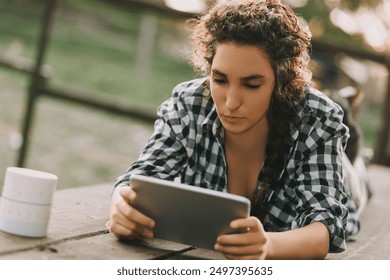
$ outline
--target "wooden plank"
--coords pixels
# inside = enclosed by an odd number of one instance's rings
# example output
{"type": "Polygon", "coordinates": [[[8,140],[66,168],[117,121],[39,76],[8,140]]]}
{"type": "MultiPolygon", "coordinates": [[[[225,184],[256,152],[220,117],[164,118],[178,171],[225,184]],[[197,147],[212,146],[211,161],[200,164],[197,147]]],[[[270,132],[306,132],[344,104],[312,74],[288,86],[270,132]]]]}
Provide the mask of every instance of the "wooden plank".
{"type": "Polygon", "coordinates": [[[10,252],[24,250],[30,248],[42,246],[64,239],[101,232],[106,230],[104,226],[108,218],[108,204],[111,191],[111,187],[108,183],[91,187],[84,187],[60,190],[55,192],[53,200],[53,204],[47,237],[43,238],[33,238],[21,237],[5,233],[0,231],[0,256],[10,252]]]}
{"type": "MultiPolygon", "coordinates": [[[[39,239],[19,237],[0,232],[0,259],[224,259],[223,255],[217,252],[198,248],[194,248],[187,245],[157,239],[134,241],[125,243],[119,241],[105,229],[104,225],[108,217],[108,203],[111,191],[111,184],[104,184],[96,186],[61,190],[55,193],[48,237],[39,239]]],[[[349,242],[347,250],[339,254],[330,254],[327,259],[390,259],[390,241],[388,237],[390,232],[390,206],[388,202],[390,198],[390,169],[379,166],[371,166],[369,170],[370,178],[374,194],[362,216],[362,231],[354,238],[355,242],[349,242]]]]}
{"type": "Polygon", "coordinates": [[[0,232],[0,259],[143,259],[164,258],[187,250],[191,246],[157,239],[136,241],[125,243],[119,241],[105,229],[105,223],[108,219],[108,207],[111,190],[111,184],[103,184],[91,187],[82,187],[57,191],[54,196],[52,213],[47,238],[32,238],[22,237],[0,232]]]}
{"type": "MultiPolygon", "coordinates": [[[[34,62],[25,58],[19,57],[13,57],[12,59],[4,56],[0,56],[0,66],[7,68],[11,70],[15,70],[24,73],[31,74],[34,72],[35,66],[34,62]]],[[[53,70],[51,66],[46,64],[45,63],[42,67],[41,71],[39,74],[40,79],[42,79],[42,80],[51,78],[53,75],[53,70]]]]}
{"type": "Polygon", "coordinates": [[[197,248],[195,249],[186,251],[186,252],[169,257],[168,259],[173,260],[225,260],[226,258],[220,253],[216,251],[201,248],[197,248]]]}
{"type": "Polygon", "coordinates": [[[94,98],[90,98],[87,96],[96,96],[96,93],[72,90],[72,91],[63,88],[59,88],[44,86],[40,86],[36,88],[36,89],[39,94],[46,97],[57,99],[68,102],[77,103],[91,108],[100,110],[119,116],[134,118],[144,122],[149,125],[154,123],[157,118],[156,114],[153,112],[149,112],[146,110],[138,107],[132,106],[125,106],[106,100],[94,98]]]}
{"type": "Polygon", "coordinates": [[[125,243],[117,240],[112,234],[101,234],[94,236],[61,242],[25,251],[18,252],[0,256],[0,259],[6,259],[10,260],[14,259],[55,260],[109,260],[122,259],[127,260],[164,259],[173,255],[179,254],[190,249],[189,245],[185,245],[158,239],[129,241],[125,243]]]}
{"type": "Polygon", "coordinates": [[[347,243],[347,249],[345,252],[338,254],[330,254],[327,259],[354,259],[369,260],[373,259],[380,260],[390,260],[390,202],[390,168],[374,165],[369,168],[369,176],[373,191],[373,195],[362,215],[361,226],[361,231],[353,239],[353,241],[347,243]]]}

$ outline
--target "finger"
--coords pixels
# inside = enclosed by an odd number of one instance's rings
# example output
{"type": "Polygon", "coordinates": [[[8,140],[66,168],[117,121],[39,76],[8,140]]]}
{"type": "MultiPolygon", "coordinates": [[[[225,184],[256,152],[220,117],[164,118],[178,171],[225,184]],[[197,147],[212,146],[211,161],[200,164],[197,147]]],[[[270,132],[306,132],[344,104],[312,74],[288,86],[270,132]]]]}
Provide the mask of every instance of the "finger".
{"type": "Polygon", "coordinates": [[[259,254],[263,252],[262,246],[258,244],[242,245],[237,245],[233,246],[220,244],[221,243],[216,243],[214,247],[215,249],[216,250],[220,252],[225,254],[240,255],[250,255],[259,254]]]}
{"type": "Polygon", "coordinates": [[[153,220],[147,217],[132,207],[128,201],[135,197],[135,193],[131,189],[130,187],[122,187],[119,191],[120,199],[115,204],[111,213],[110,217],[112,221],[112,231],[118,235],[123,236],[124,234],[127,236],[132,237],[142,236],[148,238],[152,238],[154,235],[152,229],[155,224],[153,220]],[[119,225],[120,232],[117,233],[115,230],[119,225]],[[125,233],[122,229],[126,229],[125,233]]]}
{"type": "Polygon", "coordinates": [[[140,212],[129,204],[124,201],[123,201],[119,203],[118,202],[117,207],[118,211],[127,219],[135,223],[146,227],[150,229],[154,228],[155,224],[154,220],[148,217],[140,212]]]}
{"type": "Polygon", "coordinates": [[[130,202],[134,200],[136,197],[136,192],[129,186],[125,187],[122,187],[119,192],[122,197],[126,202],[130,202]]]}
{"type": "Polygon", "coordinates": [[[133,207],[131,206],[131,202],[137,197],[136,192],[133,191],[131,187],[124,187],[120,190],[120,194],[126,203],[124,204],[119,203],[119,208],[122,213],[127,217],[134,221],[135,222],[143,225],[149,228],[153,228],[155,226],[155,222],[150,218],[140,212],[133,207]],[[134,216],[132,217],[130,218],[130,216],[134,216]]]}
{"type": "Polygon", "coordinates": [[[138,239],[139,237],[139,235],[138,234],[123,226],[117,223],[114,223],[111,227],[111,233],[116,237],[122,239],[124,238],[129,240],[138,239]]]}
{"type": "Polygon", "coordinates": [[[118,211],[112,214],[112,223],[113,225],[117,224],[125,228],[130,231],[130,234],[138,235],[144,237],[149,238],[153,238],[154,234],[152,230],[142,225],[138,224],[124,216],[123,214],[118,211]]]}
{"type": "Polygon", "coordinates": [[[242,233],[238,234],[232,234],[222,235],[217,238],[216,243],[223,245],[227,245],[230,246],[234,245],[239,246],[248,245],[256,242],[259,238],[259,233],[242,233]]]}
{"type": "Polygon", "coordinates": [[[258,218],[251,216],[251,217],[240,219],[235,220],[230,223],[230,227],[233,229],[245,228],[247,230],[245,231],[250,231],[252,232],[261,230],[263,227],[261,223],[258,218]]]}
{"type": "MultiPolygon", "coordinates": [[[[149,229],[145,227],[138,226],[134,224],[128,224],[124,225],[120,223],[117,223],[118,227],[126,229],[127,233],[128,232],[126,236],[134,236],[138,238],[143,237],[147,238],[149,239],[154,237],[154,232],[149,229]]],[[[113,230],[112,228],[112,232],[115,232],[114,228],[113,230]]]]}

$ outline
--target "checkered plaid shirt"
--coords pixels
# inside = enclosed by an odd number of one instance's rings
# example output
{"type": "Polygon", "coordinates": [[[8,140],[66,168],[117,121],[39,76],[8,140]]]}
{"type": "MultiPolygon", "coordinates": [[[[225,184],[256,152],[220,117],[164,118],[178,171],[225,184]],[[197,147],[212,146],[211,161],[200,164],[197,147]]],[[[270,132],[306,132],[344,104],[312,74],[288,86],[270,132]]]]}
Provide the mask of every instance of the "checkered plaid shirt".
{"type": "MultiPolygon", "coordinates": [[[[265,219],[264,227],[266,231],[284,231],[305,226],[316,221],[324,222],[330,233],[330,252],[340,252],[345,249],[346,231],[348,210],[347,203],[348,199],[343,186],[341,154],[348,136],[348,130],[342,123],[342,109],[323,94],[309,87],[305,92],[304,97],[297,107],[299,111],[298,117],[293,121],[292,132],[288,142],[290,152],[278,182],[272,186],[267,198],[269,212],[265,219]]],[[[172,97],[161,105],[157,111],[160,118],[155,122],[155,131],[147,144],[142,150],[138,160],[133,163],[124,175],[118,178],[115,186],[128,185],[131,174],[140,174],[170,180],[180,177],[182,183],[227,192],[227,166],[224,154],[224,136],[223,129],[208,89],[204,87],[205,78],[182,83],[175,87],[172,97]]],[[[261,185],[260,178],[257,187],[261,185]]]]}

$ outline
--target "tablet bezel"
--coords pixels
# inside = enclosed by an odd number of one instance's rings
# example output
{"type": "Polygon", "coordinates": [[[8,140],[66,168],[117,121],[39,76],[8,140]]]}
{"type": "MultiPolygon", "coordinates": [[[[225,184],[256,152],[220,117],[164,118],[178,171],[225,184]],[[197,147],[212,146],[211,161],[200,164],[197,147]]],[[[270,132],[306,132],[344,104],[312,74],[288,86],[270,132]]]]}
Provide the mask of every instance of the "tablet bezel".
{"type": "Polygon", "coordinates": [[[132,175],[130,179],[130,185],[137,194],[136,198],[133,202],[133,206],[144,214],[155,220],[156,224],[154,231],[155,238],[164,239],[207,249],[213,249],[215,243],[217,238],[220,234],[233,233],[229,226],[230,222],[239,218],[245,218],[249,216],[250,208],[250,200],[244,197],[233,194],[207,189],[179,183],[141,175],[132,175]]]}

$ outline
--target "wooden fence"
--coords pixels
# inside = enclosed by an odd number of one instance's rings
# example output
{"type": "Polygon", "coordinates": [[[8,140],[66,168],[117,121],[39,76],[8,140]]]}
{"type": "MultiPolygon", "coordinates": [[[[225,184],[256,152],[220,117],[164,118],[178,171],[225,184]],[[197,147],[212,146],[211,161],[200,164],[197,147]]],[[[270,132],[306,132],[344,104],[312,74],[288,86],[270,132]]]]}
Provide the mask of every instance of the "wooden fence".
{"type": "MultiPolygon", "coordinates": [[[[50,70],[48,66],[43,63],[50,39],[51,31],[56,10],[60,0],[45,0],[47,2],[41,25],[35,62],[17,61],[10,61],[6,59],[0,59],[0,66],[26,73],[31,77],[29,86],[27,91],[25,116],[23,116],[22,131],[23,142],[18,155],[17,166],[24,166],[28,150],[28,136],[31,128],[34,122],[34,112],[39,96],[49,97],[64,101],[73,102],[118,115],[134,118],[151,123],[155,120],[156,116],[148,112],[140,111],[139,109],[130,107],[123,107],[94,99],[87,98],[77,92],[65,89],[57,89],[49,86],[46,82],[50,75],[50,70]]],[[[390,76],[389,79],[383,107],[382,117],[374,152],[373,163],[384,165],[390,165],[390,157],[388,152],[390,127],[390,76]]],[[[321,41],[313,40],[313,53],[325,53],[333,56],[342,53],[355,58],[373,61],[384,65],[390,74],[390,57],[352,48],[326,43],[321,41]]],[[[189,18],[191,14],[171,10],[162,5],[159,5],[153,2],[134,0],[106,1],[119,6],[124,9],[138,9],[141,11],[148,10],[163,16],[167,16],[177,18],[189,18]]]]}

